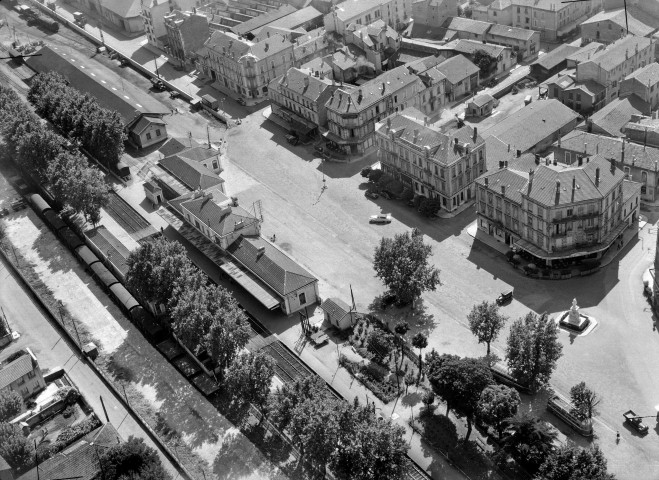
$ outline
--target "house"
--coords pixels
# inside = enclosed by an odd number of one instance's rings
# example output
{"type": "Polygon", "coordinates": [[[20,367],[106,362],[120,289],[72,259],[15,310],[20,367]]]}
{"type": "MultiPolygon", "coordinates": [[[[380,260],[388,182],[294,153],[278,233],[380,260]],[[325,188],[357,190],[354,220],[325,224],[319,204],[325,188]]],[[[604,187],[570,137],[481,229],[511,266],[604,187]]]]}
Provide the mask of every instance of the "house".
{"type": "Polygon", "coordinates": [[[578,116],[575,112],[558,101],[552,99],[532,103],[503,119],[484,133],[485,137],[494,136],[504,143],[512,146],[513,151],[526,152],[531,151],[538,153],[549,147],[561,136],[575,128],[578,116]]]}
{"type": "Polygon", "coordinates": [[[154,206],[159,205],[165,201],[165,198],[161,187],[152,179],[147,179],[143,185],[145,192],[146,197],[154,206]]]}
{"type": "Polygon", "coordinates": [[[655,45],[652,38],[627,36],[607,46],[607,48],[596,53],[587,60],[583,61],[576,66],[576,82],[584,82],[589,80],[596,82],[605,88],[605,94],[603,106],[618,97],[620,84],[628,75],[654,61],[655,45]]]}
{"type": "Polygon", "coordinates": [[[625,126],[635,117],[642,116],[647,110],[647,104],[634,95],[623,98],[615,99],[607,105],[587,118],[587,131],[597,134],[601,134],[620,138],[625,137],[625,126]]]}
{"type": "Polygon", "coordinates": [[[396,30],[400,30],[409,22],[412,11],[412,0],[346,0],[335,5],[330,13],[324,16],[324,25],[327,32],[336,32],[340,35],[343,35],[349,25],[353,23],[360,25],[368,25],[377,20],[382,19],[388,25],[396,30]]]}
{"type": "Polygon", "coordinates": [[[614,161],[618,168],[622,170],[627,178],[636,182],[640,185],[640,197],[642,201],[654,202],[657,197],[657,188],[659,184],[659,148],[652,147],[633,143],[626,139],[609,137],[581,131],[573,131],[562,137],[559,142],[555,142],[552,148],[556,159],[560,162],[570,165],[586,162],[596,156],[600,156],[610,161],[614,161]]]}
{"type": "Polygon", "coordinates": [[[214,173],[219,175],[222,171],[222,167],[221,163],[223,152],[222,148],[218,149],[201,144],[191,138],[178,138],[174,137],[167,140],[158,150],[163,158],[177,155],[181,157],[198,163],[214,173]]]}
{"type": "Polygon", "coordinates": [[[442,210],[451,212],[473,199],[475,194],[473,181],[485,170],[485,142],[478,134],[478,129],[466,125],[460,128],[444,128],[443,132],[419,122],[417,109],[407,109],[389,116],[376,125],[376,135],[380,162],[384,171],[408,186],[416,195],[439,200],[442,210]]]}
{"type": "Polygon", "coordinates": [[[572,3],[564,3],[560,0],[512,0],[512,26],[540,31],[542,41],[560,41],[569,35],[584,21],[593,14],[596,7],[594,0],[589,0],[572,3]]]}
{"type": "Polygon", "coordinates": [[[638,221],[640,184],[626,180],[624,172],[617,167],[615,161],[610,161],[600,155],[594,155],[589,161],[568,165],[537,158],[530,170],[526,161],[519,166],[514,159],[493,171],[489,171],[477,179],[477,225],[479,230],[510,246],[522,250],[531,255],[535,264],[541,267],[554,265],[558,262],[573,261],[589,258],[601,258],[627,228],[638,229],[638,221]]]}
{"type": "Polygon", "coordinates": [[[567,56],[565,66],[569,69],[576,69],[577,65],[584,61],[589,60],[594,55],[598,52],[605,49],[606,45],[596,42],[591,42],[583,46],[573,53],[567,56]]]}
{"type": "Polygon", "coordinates": [[[472,18],[475,20],[491,22],[492,23],[507,26],[512,26],[512,20],[513,8],[511,0],[495,0],[488,4],[490,5],[481,4],[477,4],[472,7],[472,18]]]}
{"type": "Polygon", "coordinates": [[[419,92],[420,100],[418,107],[426,116],[433,117],[439,113],[447,101],[446,90],[446,76],[438,70],[438,65],[445,61],[440,57],[431,56],[406,64],[406,66],[411,73],[417,75],[423,84],[424,89],[419,92]]]}
{"type": "Polygon", "coordinates": [[[610,11],[602,11],[581,23],[580,29],[582,39],[586,41],[594,41],[607,44],[612,43],[627,35],[627,33],[640,37],[649,37],[656,29],[645,24],[623,9],[617,9],[610,11]],[[627,32],[627,24],[630,31],[627,32]]]}
{"type": "Polygon", "coordinates": [[[293,36],[293,44],[294,64],[297,68],[314,59],[323,57],[333,51],[334,45],[328,41],[328,37],[323,28],[319,28],[298,36],[293,36]]]}
{"type": "Polygon", "coordinates": [[[6,390],[13,391],[21,395],[24,401],[43,390],[46,386],[43,376],[36,357],[29,348],[26,348],[5,356],[0,361],[0,391],[6,390]]]}
{"type": "Polygon", "coordinates": [[[587,80],[580,82],[577,79],[576,69],[566,69],[556,75],[545,81],[540,87],[546,89],[548,98],[557,100],[574,110],[583,114],[590,114],[600,108],[605,104],[606,96],[606,88],[598,82],[591,80],[587,80]]]}
{"type": "Polygon", "coordinates": [[[176,154],[164,158],[158,161],[158,165],[187,187],[190,191],[203,190],[213,187],[217,187],[224,194],[224,180],[212,171],[199,162],[183,157],[182,154],[176,154]]]}
{"type": "Polygon", "coordinates": [[[118,112],[122,119],[129,141],[139,148],[145,148],[168,139],[166,124],[163,118],[166,114],[170,114],[171,110],[151,96],[145,94],[143,90],[125,81],[117,74],[99,62],[77,51],[54,46],[44,46],[37,52],[41,55],[27,58],[25,63],[38,74],[56,71],[65,77],[76,89],[93,97],[101,107],[118,112]]]}
{"type": "Polygon", "coordinates": [[[271,101],[273,113],[282,117],[290,124],[291,129],[297,132],[302,136],[308,136],[318,133],[318,126],[327,127],[327,111],[325,105],[333,93],[339,86],[335,81],[327,78],[320,74],[315,75],[309,70],[303,70],[292,67],[282,77],[272,80],[268,88],[268,94],[271,101]]]}
{"type": "Polygon", "coordinates": [[[354,44],[347,44],[332,54],[324,57],[321,63],[321,71],[323,61],[331,66],[331,78],[333,78],[338,82],[347,82],[356,83],[359,78],[368,80],[374,78],[377,74],[375,65],[366,60],[366,53],[354,44]]]}
{"type": "Polygon", "coordinates": [[[484,40],[488,43],[510,47],[517,58],[517,61],[528,61],[538,55],[540,51],[540,33],[534,30],[503,25],[494,24],[490,27],[485,36],[484,40]]]}
{"type": "Polygon", "coordinates": [[[444,61],[437,65],[437,70],[445,76],[446,82],[446,96],[448,102],[454,102],[465,96],[472,94],[478,88],[480,69],[464,56],[459,54],[444,61]]]}
{"type": "Polygon", "coordinates": [[[449,18],[454,17],[458,17],[458,4],[457,0],[414,0],[412,4],[412,16],[415,28],[419,24],[424,26],[433,28],[442,27],[449,18]]]}
{"type": "Polygon", "coordinates": [[[292,5],[282,4],[277,9],[271,10],[240,23],[229,28],[230,32],[240,37],[251,39],[255,36],[253,32],[279,19],[296,12],[297,10],[292,5]]]}
{"type": "Polygon", "coordinates": [[[623,131],[626,137],[632,141],[646,145],[659,148],[659,114],[655,111],[651,116],[633,115],[630,121],[624,126],[623,131]]]}
{"type": "Polygon", "coordinates": [[[245,98],[261,101],[267,98],[267,86],[271,80],[284,74],[290,67],[294,66],[294,45],[281,35],[275,34],[265,40],[256,43],[230,32],[213,31],[210,38],[205,42],[201,55],[197,57],[197,66],[199,70],[216,82],[223,88],[227,88],[245,98]]]}
{"type": "Polygon", "coordinates": [[[364,52],[366,60],[374,65],[376,73],[380,73],[388,67],[389,58],[399,50],[401,45],[401,38],[399,34],[380,19],[368,25],[362,26],[354,24],[349,25],[344,35],[344,41],[348,44],[354,45],[364,52]]]}
{"type": "Polygon", "coordinates": [[[480,117],[486,116],[491,114],[496,102],[495,98],[488,94],[480,94],[468,102],[467,107],[467,111],[469,115],[480,117]]]}
{"type": "Polygon", "coordinates": [[[479,58],[484,55],[488,56],[492,61],[487,69],[480,69],[479,76],[480,81],[484,81],[489,78],[507,75],[512,68],[517,62],[516,55],[513,54],[512,48],[504,46],[471,40],[458,39],[445,44],[443,48],[464,56],[475,64],[479,63],[479,58]]]}
{"type": "Polygon", "coordinates": [[[324,135],[329,142],[344,155],[364,155],[375,147],[374,129],[375,123],[392,113],[419,104],[419,93],[426,89],[419,77],[413,74],[404,65],[388,71],[356,88],[349,88],[341,87],[333,93],[326,105],[329,131],[324,135]]]}
{"type": "Polygon", "coordinates": [[[62,479],[93,480],[101,476],[102,466],[100,460],[107,449],[121,443],[122,439],[111,423],[107,423],[76,441],[64,450],[44,460],[40,459],[38,467],[33,468],[22,474],[17,480],[53,480],[62,479]]]}
{"type": "Polygon", "coordinates": [[[103,0],[73,0],[73,3],[81,6],[85,10],[93,12],[102,17],[104,21],[111,23],[114,27],[131,36],[141,35],[144,31],[144,21],[141,15],[141,0],[115,0],[111,1],[103,0]]]}
{"type": "Polygon", "coordinates": [[[562,70],[567,66],[567,58],[574,53],[579,51],[579,47],[573,46],[568,44],[564,44],[541,56],[531,64],[531,75],[538,80],[541,81],[550,77],[556,74],[562,70]]]}
{"type": "Polygon", "coordinates": [[[649,108],[641,113],[648,114],[659,107],[659,63],[652,61],[645,66],[630,73],[625,79],[620,82],[620,88],[619,95],[621,99],[631,95],[634,95],[642,100],[647,104],[649,108]]]}
{"type": "Polygon", "coordinates": [[[320,306],[324,313],[324,319],[332,325],[341,330],[351,327],[356,319],[356,314],[350,306],[340,299],[335,297],[331,297],[323,301],[320,306]]]}
{"type": "Polygon", "coordinates": [[[176,60],[183,66],[192,65],[194,62],[195,54],[204,44],[210,36],[210,30],[207,16],[192,12],[175,10],[164,17],[164,22],[167,39],[168,51],[172,56],[176,60]]]}
{"type": "Polygon", "coordinates": [[[455,17],[447,21],[445,25],[447,31],[447,35],[454,35],[459,39],[467,39],[481,41],[485,41],[486,35],[493,23],[469,19],[469,18],[455,16],[455,17]]]}
{"type": "Polygon", "coordinates": [[[169,0],[148,0],[145,2],[141,2],[141,16],[144,23],[144,30],[146,34],[148,43],[157,48],[162,48],[166,43],[166,32],[164,22],[164,16],[170,13],[169,0]]]}
{"type": "MultiPolygon", "coordinates": [[[[232,259],[242,267],[257,278],[269,288],[282,311],[289,315],[316,303],[319,299],[318,286],[318,280],[305,269],[274,245],[259,236],[245,233],[235,240],[227,249],[232,259]]],[[[221,270],[228,272],[233,265],[223,266],[221,270]]]]}

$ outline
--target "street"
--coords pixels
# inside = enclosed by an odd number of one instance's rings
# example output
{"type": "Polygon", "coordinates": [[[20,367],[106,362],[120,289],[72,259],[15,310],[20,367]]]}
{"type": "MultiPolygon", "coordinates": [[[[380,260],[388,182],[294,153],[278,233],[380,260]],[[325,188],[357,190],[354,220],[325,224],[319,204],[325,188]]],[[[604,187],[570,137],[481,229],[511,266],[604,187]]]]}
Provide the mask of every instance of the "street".
{"type": "Polygon", "coordinates": [[[52,370],[57,367],[63,368],[102,421],[106,421],[101,399],[104,403],[110,421],[125,441],[131,435],[143,439],[146,444],[158,451],[161,461],[174,479],[179,476],[177,471],[160,449],[150,438],[147,433],[127,411],[121,402],[80,355],[77,346],[60,334],[60,329],[53,325],[38,305],[34,303],[4,259],[0,255],[0,303],[12,329],[20,333],[21,338],[3,350],[3,357],[28,346],[35,354],[42,369],[52,370]]]}

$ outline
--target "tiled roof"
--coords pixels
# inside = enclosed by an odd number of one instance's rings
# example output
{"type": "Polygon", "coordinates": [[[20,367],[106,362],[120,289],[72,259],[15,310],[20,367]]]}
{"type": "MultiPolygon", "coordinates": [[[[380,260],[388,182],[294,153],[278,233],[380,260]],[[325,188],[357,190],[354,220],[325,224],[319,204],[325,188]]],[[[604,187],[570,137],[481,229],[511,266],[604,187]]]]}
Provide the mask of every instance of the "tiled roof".
{"type": "Polygon", "coordinates": [[[469,19],[462,17],[454,17],[445,25],[448,30],[471,33],[484,36],[493,23],[469,19]]]}
{"type": "Polygon", "coordinates": [[[580,167],[561,165],[550,165],[540,164],[534,171],[531,190],[527,194],[530,199],[547,206],[562,205],[603,198],[613,190],[623,178],[624,174],[619,168],[611,168],[611,163],[602,156],[596,155],[580,167]],[[596,181],[596,173],[599,168],[599,182],[596,181]]]}
{"type": "Polygon", "coordinates": [[[1,390],[7,387],[12,383],[32,371],[35,367],[32,362],[32,356],[26,352],[25,353],[11,362],[0,367],[0,390],[1,390]]]}
{"type": "Polygon", "coordinates": [[[297,68],[291,67],[282,77],[272,80],[267,88],[271,89],[278,90],[280,86],[285,87],[303,97],[313,102],[317,101],[322,94],[329,88],[332,88],[332,81],[329,79],[316,77],[312,75],[297,68]]]}
{"type": "Polygon", "coordinates": [[[385,72],[376,78],[365,83],[358,88],[353,89],[348,92],[342,87],[335,91],[333,97],[327,102],[327,108],[340,113],[358,112],[363,110],[378,102],[392,94],[415,83],[418,83],[418,90],[424,89],[421,81],[417,76],[410,73],[404,64],[392,70],[385,72]]]}
{"type": "Polygon", "coordinates": [[[407,109],[389,116],[375,127],[380,134],[387,136],[393,131],[397,140],[425,149],[432,160],[442,165],[449,166],[466,156],[464,145],[469,144],[473,150],[484,143],[483,138],[478,135],[474,136],[474,129],[467,125],[447,133],[443,133],[435,129],[424,126],[422,122],[406,115],[407,109]]]}
{"type": "Polygon", "coordinates": [[[549,52],[541,56],[531,65],[538,65],[548,70],[551,70],[567,59],[567,57],[578,51],[581,47],[573,46],[568,44],[564,44],[549,52]]]}
{"type": "Polygon", "coordinates": [[[201,162],[210,158],[218,156],[220,153],[219,151],[213,148],[209,148],[205,146],[196,146],[196,147],[185,149],[178,154],[180,157],[188,159],[197,162],[201,162]]]}
{"type": "Polygon", "coordinates": [[[604,49],[605,45],[601,43],[596,42],[592,42],[582,47],[574,53],[566,57],[569,62],[574,62],[577,64],[590,59],[596,52],[604,49]]]}
{"type": "Polygon", "coordinates": [[[565,88],[567,90],[578,90],[594,98],[599,94],[605,90],[604,86],[597,82],[592,80],[586,80],[582,81],[579,81],[570,86],[565,88]]]}
{"type": "Polygon", "coordinates": [[[490,102],[494,100],[494,96],[493,98],[490,94],[480,94],[472,99],[469,103],[472,103],[479,107],[483,106],[490,102]]]}
{"type": "Polygon", "coordinates": [[[123,121],[126,125],[135,118],[139,112],[162,115],[170,113],[170,109],[154,98],[145,94],[143,90],[133,86],[130,82],[122,80],[116,73],[94,60],[79,54],[78,52],[53,46],[44,46],[38,52],[41,56],[33,56],[26,59],[26,64],[38,73],[55,71],[67,78],[73,87],[83,93],[87,93],[94,98],[101,107],[116,111],[121,115],[123,121]]]}
{"type": "MultiPolygon", "coordinates": [[[[276,20],[268,24],[269,26],[278,27],[289,29],[297,28],[305,23],[321,17],[324,15],[312,6],[308,6],[276,20]]],[[[252,33],[257,34],[259,29],[255,29],[252,33]]]]}
{"type": "Polygon", "coordinates": [[[310,284],[319,281],[287,255],[261,237],[250,236],[248,237],[242,236],[228,247],[228,252],[245,267],[256,275],[281,296],[285,296],[298,290],[310,284]]]}
{"type": "Polygon", "coordinates": [[[605,12],[600,12],[589,19],[586,20],[580,25],[585,26],[592,24],[596,24],[600,22],[609,21],[617,25],[622,29],[626,29],[627,27],[626,21],[628,22],[629,28],[629,33],[640,37],[644,37],[652,33],[655,29],[645,24],[634,17],[631,14],[627,13],[627,18],[625,18],[625,10],[623,9],[616,10],[605,12]]]}
{"type": "Polygon", "coordinates": [[[130,129],[139,135],[149,126],[152,125],[157,125],[164,126],[167,124],[160,118],[156,117],[142,116],[130,129]]]}
{"type": "MultiPolygon", "coordinates": [[[[561,148],[567,150],[584,154],[587,156],[593,156],[598,155],[608,159],[615,159],[619,167],[634,165],[639,168],[650,170],[654,170],[659,163],[659,149],[628,142],[624,142],[625,152],[624,162],[622,162],[622,152],[623,140],[620,138],[616,138],[575,130],[561,138],[561,148]]],[[[555,141],[554,146],[559,144],[555,141]]]]}
{"type": "Polygon", "coordinates": [[[438,70],[445,75],[448,82],[454,85],[468,77],[477,73],[481,70],[464,56],[460,54],[450,58],[441,63],[437,67],[438,70]]]}
{"type": "Polygon", "coordinates": [[[449,48],[466,55],[473,55],[476,51],[481,50],[483,51],[492,57],[497,58],[506,49],[510,50],[510,47],[509,47],[465,39],[458,39],[446,44],[444,48],[449,48]]]}
{"type": "Polygon", "coordinates": [[[231,205],[231,200],[216,189],[209,189],[199,195],[200,192],[191,192],[169,202],[175,209],[184,214],[183,207],[202,221],[216,232],[220,237],[234,232],[244,227],[258,221],[253,215],[241,207],[235,207],[231,205]]]}
{"type": "Polygon", "coordinates": [[[637,97],[635,95],[623,99],[617,98],[599,110],[592,114],[589,118],[590,122],[599,129],[609,135],[617,137],[624,137],[625,135],[621,130],[631,119],[633,114],[642,114],[642,111],[635,106],[637,97]]]}
{"type": "Polygon", "coordinates": [[[383,3],[387,3],[382,0],[346,0],[334,6],[334,11],[335,11],[338,19],[344,22],[360,16],[364,13],[376,8],[383,3]]]}
{"type": "Polygon", "coordinates": [[[223,180],[215,173],[197,162],[183,157],[179,155],[173,155],[159,160],[158,164],[190,189],[195,190],[199,188],[204,189],[223,183],[223,180]]]}
{"type": "Polygon", "coordinates": [[[504,197],[516,203],[521,204],[522,200],[521,190],[527,185],[528,179],[528,173],[525,175],[517,171],[508,168],[504,168],[485,173],[478,178],[475,182],[481,185],[485,185],[485,178],[487,178],[488,184],[487,188],[491,189],[499,193],[503,193],[504,197]],[[502,192],[502,186],[505,187],[505,192],[502,192]]]}
{"type": "Polygon", "coordinates": [[[287,48],[291,48],[292,44],[283,36],[279,34],[274,34],[270,37],[256,43],[252,42],[248,40],[239,38],[233,33],[215,30],[205,44],[206,48],[210,48],[219,54],[229,57],[237,61],[242,57],[249,54],[253,55],[257,59],[263,59],[275,54],[287,48]]]}
{"type": "Polygon", "coordinates": [[[551,99],[531,103],[505,118],[486,131],[485,135],[494,135],[505,143],[513,145],[515,149],[519,149],[524,152],[532,148],[543,140],[564,128],[578,117],[578,114],[555,99],[551,99]]]}
{"type": "Polygon", "coordinates": [[[495,24],[491,26],[488,32],[488,36],[489,35],[513,39],[520,40],[529,40],[537,31],[503,25],[495,24]]]}
{"type": "Polygon", "coordinates": [[[113,0],[109,2],[104,2],[102,5],[103,8],[111,11],[121,17],[126,19],[140,16],[141,12],[140,4],[140,0],[113,0]]]}
{"type": "Polygon", "coordinates": [[[639,81],[643,86],[654,85],[659,83],[659,63],[652,62],[647,65],[633,72],[626,77],[625,81],[633,79],[639,81]]]}
{"type": "Polygon", "coordinates": [[[512,4],[511,0],[494,0],[488,7],[497,10],[503,10],[507,8],[512,6],[512,4]]]}
{"type": "Polygon", "coordinates": [[[324,300],[320,306],[321,309],[328,314],[331,319],[341,320],[346,315],[350,312],[350,306],[340,299],[335,297],[324,300]]]}
{"type": "Polygon", "coordinates": [[[624,180],[622,184],[623,188],[623,198],[622,200],[624,204],[628,200],[633,196],[639,194],[641,189],[642,185],[641,183],[625,180],[624,180]]]}
{"type": "Polygon", "coordinates": [[[164,157],[167,157],[181,152],[190,148],[200,147],[202,145],[195,140],[191,138],[183,137],[170,137],[167,141],[162,144],[158,150],[164,157]]]}
{"type": "Polygon", "coordinates": [[[611,44],[605,49],[596,53],[587,61],[582,62],[580,65],[584,65],[591,62],[596,65],[607,71],[611,70],[624,62],[628,56],[630,57],[634,55],[636,48],[642,50],[648,47],[652,41],[650,38],[638,37],[631,35],[623,38],[611,44]]]}
{"type": "Polygon", "coordinates": [[[517,152],[509,145],[503,142],[494,136],[490,136],[485,139],[486,151],[486,171],[494,171],[500,169],[500,162],[508,162],[508,169],[517,171],[523,175],[531,169],[535,167],[535,155],[531,153],[524,153],[519,157],[516,156],[517,152]]]}
{"type": "Polygon", "coordinates": [[[564,0],[512,0],[513,7],[517,6],[526,7],[532,7],[538,9],[549,11],[559,11],[568,8],[569,4],[562,3],[564,0]]]}
{"type": "Polygon", "coordinates": [[[233,27],[230,30],[239,35],[244,35],[251,32],[276,20],[295,12],[296,10],[293,6],[286,4],[280,7],[279,9],[270,11],[233,27]]]}

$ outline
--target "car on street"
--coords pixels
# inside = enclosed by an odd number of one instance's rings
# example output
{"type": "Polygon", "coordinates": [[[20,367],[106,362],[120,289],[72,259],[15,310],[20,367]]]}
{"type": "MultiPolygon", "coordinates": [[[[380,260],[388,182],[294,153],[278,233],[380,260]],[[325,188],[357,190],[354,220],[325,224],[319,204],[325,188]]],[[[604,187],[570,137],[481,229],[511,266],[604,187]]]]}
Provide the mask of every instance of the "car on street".
{"type": "Polygon", "coordinates": [[[376,200],[375,199],[379,198],[379,194],[370,190],[365,192],[365,196],[368,198],[372,199],[376,200]]]}
{"type": "Polygon", "coordinates": [[[392,217],[390,213],[386,213],[388,214],[379,214],[370,216],[369,223],[382,224],[387,224],[391,223],[392,219],[392,217]]]}
{"type": "Polygon", "coordinates": [[[646,424],[643,423],[641,417],[637,416],[636,412],[629,410],[623,414],[626,423],[632,428],[639,433],[644,434],[648,432],[649,428],[646,424]]]}
{"type": "Polygon", "coordinates": [[[240,96],[237,100],[237,103],[240,105],[244,106],[246,105],[246,101],[241,97],[240,96]]]}

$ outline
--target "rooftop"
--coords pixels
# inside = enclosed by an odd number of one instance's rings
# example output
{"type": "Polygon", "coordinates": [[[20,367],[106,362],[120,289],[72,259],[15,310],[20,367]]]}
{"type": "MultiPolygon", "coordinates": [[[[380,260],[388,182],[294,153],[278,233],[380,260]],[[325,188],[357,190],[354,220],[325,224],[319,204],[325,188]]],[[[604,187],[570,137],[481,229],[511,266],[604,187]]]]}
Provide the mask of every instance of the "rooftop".
{"type": "Polygon", "coordinates": [[[593,55],[590,59],[585,61],[580,64],[581,65],[591,62],[605,70],[609,71],[617,67],[626,60],[629,56],[633,56],[636,50],[642,50],[650,46],[652,42],[651,38],[639,37],[629,35],[609,45],[606,49],[599,51],[593,55]]]}
{"type": "Polygon", "coordinates": [[[574,53],[568,56],[567,57],[568,62],[573,62],[576,64],[580,63],[583,61],[588,60],[597,52],[604,49],[605,45],[601,43],[596,42],[592,42],[580,48],[574,53]]]}
{"type": "Polygon", "coordinates": [[[559,11],[563,9],[567,9],[569,6],[569,4],[562,3],[564,0],[512,0],[512,6],[528,7],[532,7],[536,9],[544,10],[549,11],[559,11]]]}
{"type": "Polygon", "coordinates": [[[510,47],[481,42],[479,41],[464,39],[458,39],[445,44],[445,48],[453,50],[466,55],[472,55],[480,49],[492,57],[497,58],[505,50],[510,50],[510,47]]]}
{"type": "Polygon", "coordinates": [[[3,362],[0,365],[0,390],[4,389],[17,380],[31,372],[36,368],[38,368],[38,364],[34,362],[31,354],[24,350],[23,350],[21,355],[10,362],[3,362]]]}
{"type": "Polygon", "coordinates": [[[445,27],[449,30],[466,32],[483,36],[493,24],[489,22],[474,20],[462,17],[454,17],[447,21],[445,27]]]}
{"type": "Polygon", "coordinates": [[[330,16],[335,12],[338,19],[344,22],[349,21],[364,14],[364,13],[376,8],[386,2],[383,0],[346,0],[334,6],[334,11],[329,13],[330,16]]]}
{"type": "Polygon", "coordinates": [[[633,115],[638,114],[642,114],[645,110],[643,106],[644,102],[635,95],[625,98],[619,98],[615,99],[601,109],[595,112],[589,117],[589,121],[600,130],[611,136],[618,137],[624,137],[625,135],[622,131],[623,127],[631,120],[633,115]]]}
{"type": "Polygon", "coordinates": [[[141,15],[141,0],[114,0],[110,2],[103,3],[103,8],[109,10],[114,13],[123,18],[128,18],[137,17],[141,15]]]}
{"type": "Polygon", "coordinates": [[[270,11],[233,27],[231,27],[231,31],[239,35],[244,35],[251,32],[272,22],[295,12],[297,11],[292,5],[284,4],[279,9],[270,11]]]}
{"type": "Polygon", "coordinates": [[[330,318],[335,318],[339,320],[341,319],[351,311],[350,306],[342,300],[335,297],[325,299],[320,306],[321,309],[328,314],[330,318]]]}
{"type": "Polygon", "coordinates": [[[489,94],[480,94],[472,99],[469,103],[472,103],[479,107],[483,106],[490,102],[494,100],[493,96],[489,94]]]}
{"type": "Polygon", "coordinates": [[[649,35],[656,30],[652,27],[645,24],[627,12],[627,19],[623,8],[606,12],[600,12],[588,19],[582,22],[581,26],[586,26],[592,24],[596,24],[600,22],[609,21],[617,25],[624,30],[627,28],[626,19],[629,26],[629,33],[637,36],[644,37],[649,35]]]}
{"type": "MultiPolygon", "coordinates": [[[[293,29],[298,27],[317,18],[321,19],[324,15],[315,8],[311,6],[308,6],[303,8],[278,19],[266,24],[272,27],[278,27],[286,29],[293,29]]],[[[256,35],[260,29],[258,27],[251,32],[256,35]]]]}
{"type": "Polygon", "coordinates": [[[245,267],[256,275],[282,297],[294,292],[318,280],[290,257],[260,236],[242,236],[228,247],[228,252],[245,267]]]}
{"type": "Polygon", "coordinates": [[[531,39],[536,32],[537,31],[519,28],[505,25],[496,24],[492,25],[487,33],[490,35],[495,36],[525,41],[531,39]]]}
{"type": "Polygon", "coordinates": [[[487,177],[487,188],[502,193],[504,197],[518,204],[522,204],[522,197],[521,190],[528,184],[528,173],[524,174],[518,171],[508,168],[496,169],[498,170],[489,171],[475,180],[477,184],[485,186],[485,180],[487,177]]]}
{"type": "Polygon", "coordinates": [[[159,160],[158,164],[164,169],[185,185],[191,190],[204,189],[218,185],[224,182],[219,176],[212,171],[196,161],[184,157],[180,154],[176,154],[159,160]]]}
{"type": "Polygon", "coordinates": [[[634,79],[641,83],[644,86],[651,86],[656,85],[659,81],[659,63],[652,62],[647,65],[633,72],[626,77],[625,80],[629,80],[634,79]]]}
{"type": "Polygon", "coordinates": [[[272,34],[270,37],[256,43],[240,37],[234,33],[215,30],[206,42],[205,46],[224,56],[229,57],[237,61],[247,55],[251,55],[257,60],[267,58],[280,52],[288,48],[292,48],[292,43],[283,36],[279,34],[272,34]]]}
{"type": "Polygon", "coordinates": [[[436,69],[445,75],[448,82],[454,85],[468,77],[477,73],[481,70],[464,56],[460,54],[446,60],[438,65],[436,69]]]}
{"type": "Polygon", "coordinates": [[[547,70],[551,70],[558,66],[562,62],[566,60],[569,56],[580,50],[580,47],[574,46],[567,44],[562,44],[553,50],[540,56],[532,65],[537,65],[547,70]]]}
{"type": "Polygon", "coordinates": [[[524,152],[532,148],[543,140],[553,135],[578,118],[578,114],[555,99],[549,99],[532,103],[526,106],[502,120],[485,132],[485,136],[494,136],[505,143],[513,145],[514,149],[518,149],[524,152]]]}
{"type": "Polygon", "coordinates": [[[298,68],[292,67],[281,77],[271,81],[268,88],[278,90],[281,86],[313,102],[317,101],[320,97],[328,88],[332,88],[333,83],[331,79],[316,77],[312,75],[310,70],[304,71],[298,68]]]}

